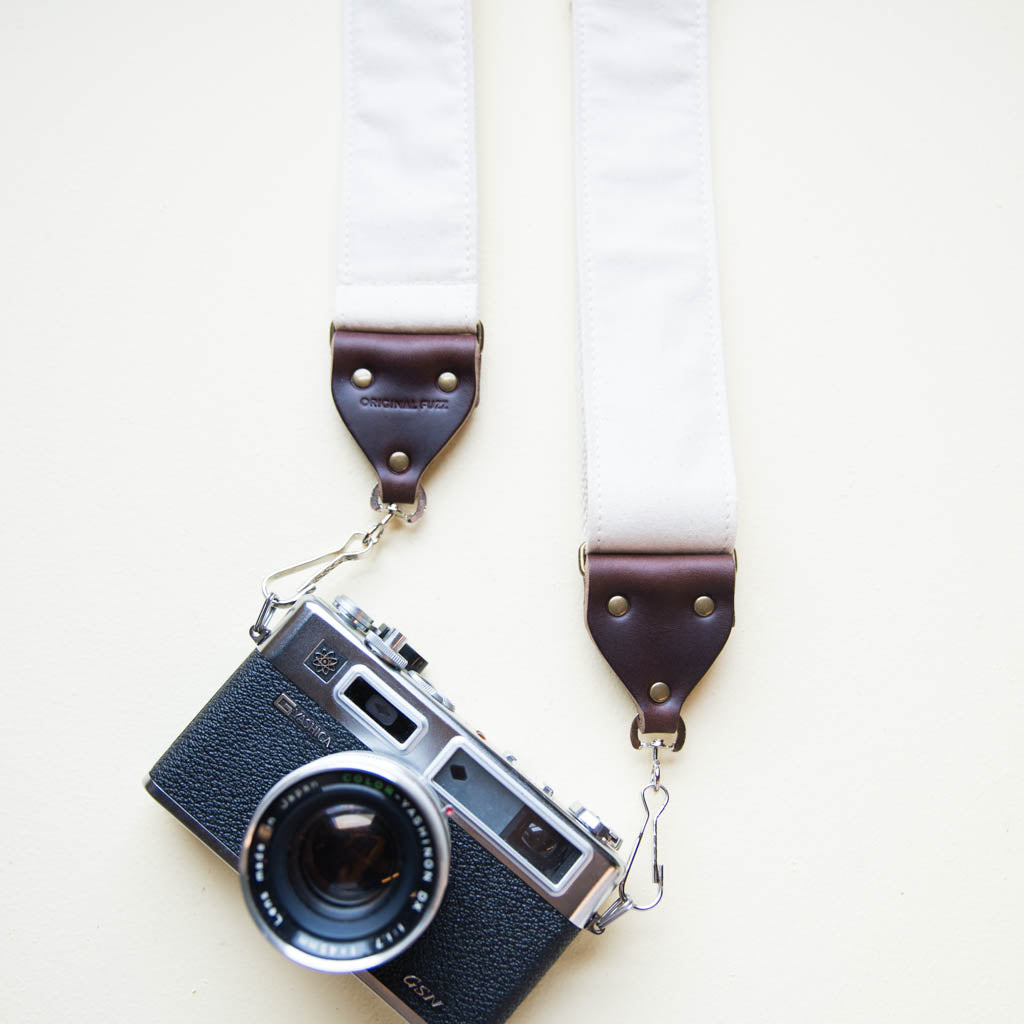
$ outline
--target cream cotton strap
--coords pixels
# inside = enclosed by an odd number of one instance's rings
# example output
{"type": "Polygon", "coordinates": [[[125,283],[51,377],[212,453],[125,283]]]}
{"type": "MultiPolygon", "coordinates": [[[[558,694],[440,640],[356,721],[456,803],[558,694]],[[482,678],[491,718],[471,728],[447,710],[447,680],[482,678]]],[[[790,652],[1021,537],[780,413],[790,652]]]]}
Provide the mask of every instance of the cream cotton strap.
{"type": "Polygon", "coordinates": [[[732,628],[736,499],[725,391],[711,179],[707,79],[707,13],[705,0],[574,0],[575,128],[580,338],[585,442],[585,563],[588,629],[638,706],[632,738],[658,736],[676,745],[681,742],[680,706],[722,648],[732,628]]]}
{"type": "Polygon", "coordinates": [[[377,510],[403,504],[414,508],[405,518],[419,518],[427,505],[421,475],[464,423],[477,402],[482,329],[478,324],[475,126],[471,8],[469,0],[343,0],[343,111],[339,253],[335,307],[332,328],[332,395],[342,418],[379,477],[371,499],[377,510]]]}
{"type": "Polygon", "coordinates": [[[343,0],[343,110],[339,252],[334,322],[337,327],[411,331],[436,330],[475,332],[477,323],[477,239],[474,89],[471,8],[469,0],[343,0]]]}

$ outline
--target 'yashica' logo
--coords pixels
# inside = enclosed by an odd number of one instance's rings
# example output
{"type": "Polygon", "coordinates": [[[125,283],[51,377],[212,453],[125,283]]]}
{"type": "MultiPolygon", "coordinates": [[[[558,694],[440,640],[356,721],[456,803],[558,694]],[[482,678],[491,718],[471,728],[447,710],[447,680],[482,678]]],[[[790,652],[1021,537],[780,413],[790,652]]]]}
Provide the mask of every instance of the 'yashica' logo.
{"type": "Polygon", "coordinates": [[[280,694],[273,703],[275,708],[277,708],[280,712],[286,716],[290,716],[296,707],[295,702],[285,694],[280,694]]]}
{"type": "Polygon", "coordinates": [[[274,707],[310,736],[315,741],[326,749],[330,749],[331,743],[331,737],[324,729],[317,724],[309,714],[300,709],[295,701],[283,692],[273,702],[274,707]]]}
{"type": "Polygon", "coordinates": [[[320,678],[323,682],[328,683],[336,676],[342,665],[342,660],[338,653],[322,640],[303,663],[320,678]]]}

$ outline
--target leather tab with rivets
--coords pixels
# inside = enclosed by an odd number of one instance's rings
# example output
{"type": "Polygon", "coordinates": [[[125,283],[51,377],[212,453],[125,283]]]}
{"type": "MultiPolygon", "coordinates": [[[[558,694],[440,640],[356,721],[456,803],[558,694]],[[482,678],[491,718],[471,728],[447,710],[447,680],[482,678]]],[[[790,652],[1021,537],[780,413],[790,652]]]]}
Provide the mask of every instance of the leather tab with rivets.
{"type": "Polygon", "coordinates": [[[462,426],[479,399],[480,340],[477,333],[410,334],[332,329],[332,393],[341,417],[379,476],[382,504],[416,502],[421,475],[462,426]]]}
{"type": "Polygon", "coordinates": [[[593,639],[638,706],[640,732],[676,735],[680,729],[680,711],[683,702],[713,663],[727,641],[734,622],[735,559],[732,554],[630,554],[596,553],[586,556],[586,623],[593,639]]]}

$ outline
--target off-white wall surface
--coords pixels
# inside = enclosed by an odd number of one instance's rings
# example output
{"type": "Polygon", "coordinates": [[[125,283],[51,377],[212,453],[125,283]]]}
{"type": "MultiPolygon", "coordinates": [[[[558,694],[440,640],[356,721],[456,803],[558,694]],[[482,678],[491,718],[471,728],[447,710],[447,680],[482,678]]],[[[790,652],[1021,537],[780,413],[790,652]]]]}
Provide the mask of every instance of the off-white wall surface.
{"type": "MultiPolygon", "coordinates": [[[[726,356],[741,504],[737,630],[715,668],[687,703],[688,745],[665,769],[673,800],[661,836],[668,892],[658,912],[627,916],[602,939],[584,935],[519,1011],[521,1021],[854,1022],[1016,1022],[1024,1017],[1022,835],[1021,455],[1024,7],[1013,0],[711,1],[711,103],[726,356]]],[[[0,8],[0,278],[3,528],[2,900],[0,1018],[6,1021],[390,1021],[391,1012],[355,980],[312,974],[281,959],[251,925],[230,871],[142,792],[143,773],[247,652],[262,573],[329,548],[369,522],[370,470],[339,422],[329,396],[327,330],[333,282],[340,97],[338,4],[6,0],[0,8]]],[[[585,634],[576,561],[580,514],[574,297],[569,8],[565,0],[476,3],[482,306],[487,331],[482,402],[463,438],[426,480],[432,507],[416,530],[396,529],[366,564],[337,573],[334,586],[406,630],[462,713],[549,782],[633,834],[646,764],[625,740],[631,707],[585,634]]],[[[624,371],[624,386],[641,387],[655,365],[624,371]]]]}

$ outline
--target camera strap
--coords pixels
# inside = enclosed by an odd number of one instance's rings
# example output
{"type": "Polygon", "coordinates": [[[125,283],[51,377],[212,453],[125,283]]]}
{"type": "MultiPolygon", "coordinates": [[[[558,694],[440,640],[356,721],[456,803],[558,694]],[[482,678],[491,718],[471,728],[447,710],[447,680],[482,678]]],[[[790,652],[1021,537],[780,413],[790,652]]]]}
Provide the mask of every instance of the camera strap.
{"type": "Polygon", "coordinates": [[[422,474],[462,426],[478,402],[483,329],[478,319],[475,116],[471,0],[343,0],[343,144],[340,179],[340,222],[336,294],[330,334],[332,353],[331,388],[340,415],[379,478],[369,500],[381,518],[367,530],[354,532],[339,549],[265,576],[262,585],[264,602],[249,635],[258,643],[267,638],[275,610],[292,606],[337,566],[370,553],[394,519],[415,523],[426,511],[422,474]]]}
{"type": "MultiPolygon", "coordinates": [[[[585,448],[585,530],[580,552],[588,630],[637,706],[630,741],[651,751],[651,775],[641,794],[647,814],[614,903],[588,926],[597,933],[629,909],[650,909],[662,898],[664,874],[657,852],[657,821],[669,801],[658,755],[683,746],[682,704],[721,652],[734,623],[736,498],[725,389],[710,169],[706,0],[573,0],[579,316],[585,448]],[[640,905],[627,892],[626,881],[648,829],[653,832],[655,897],[640,905]]],[[[477,318],[476,209],[472,38],[469,0],[345,0],[344,115],[338,279],[332,328],[332,390],[339,413],[379,476],[370,501],[382,516],[369,530],[355,532],[340,549],[265,577],[263,607],[250,633],[257,643],[266,638],[274,610],[294,604],[334,568],[373,549],[394,517],[415,522],[426,508],[421,476],[477,405],[482,334],[477,318]],[[278,596],[283,579],[311,572],[292,597],[278,596]]]]}
{"type": "Polygon", "coordinates": [[[647,828],[653,824],[655,898],[643,907],[627,895],[624,878],[616,902],[590,926],[597,932],[628,909],[649,909],[661,899],[664,870],[658,862],[656,823],[669,798],[660,780],[659,751],[680,748],[686,735],[680,707],[722,650],[734,622],[736,498],[727,409],[720,320],[709,136],[706,0],[573,0],[579,319],[585,447],[585,530],[579,565],[585,577],[585,616],[592,638],[633,699],[637,712],[631,728],[632,746],[650,748],[653,773],[641,796],[648,815],[629,864],[631,868],[647,828]]]}
{"type": "Polygon", "coordinates": [[[459,429],[477,403],[482,332],[478,325],[475,121],[471,10],[469,0],[344,0],[343,140],[337,285],[332,329],[332,393],[341,417],[378,474],[373,507],[412,503],[421,515],[427,501],[420,481],[424,471],[459,429]]]}

